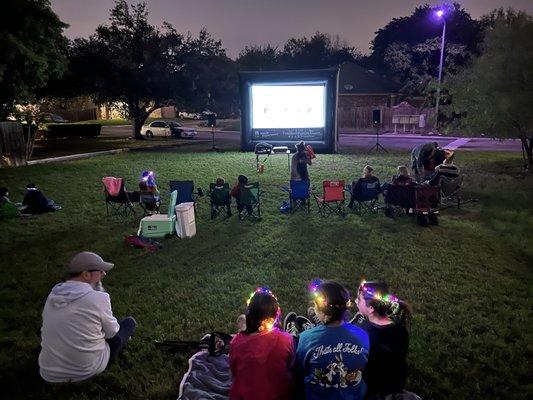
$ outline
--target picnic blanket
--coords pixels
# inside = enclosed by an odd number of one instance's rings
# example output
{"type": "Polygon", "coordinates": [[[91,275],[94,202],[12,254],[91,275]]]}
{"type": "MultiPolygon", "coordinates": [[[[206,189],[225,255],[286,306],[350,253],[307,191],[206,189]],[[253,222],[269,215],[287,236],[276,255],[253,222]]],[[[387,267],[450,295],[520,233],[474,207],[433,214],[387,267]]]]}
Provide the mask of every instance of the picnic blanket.
{"type": "Polygon", "coordinates": [[[194,354],[189,360],[189,369],[184,375],[180,384],[178,400],[227,400],[229,395],[229,390],[232,382],[232,378],[229,363],[229,356],[225,354],[217,356],[211,356],[208,351],[203,350],[194,354]]]}

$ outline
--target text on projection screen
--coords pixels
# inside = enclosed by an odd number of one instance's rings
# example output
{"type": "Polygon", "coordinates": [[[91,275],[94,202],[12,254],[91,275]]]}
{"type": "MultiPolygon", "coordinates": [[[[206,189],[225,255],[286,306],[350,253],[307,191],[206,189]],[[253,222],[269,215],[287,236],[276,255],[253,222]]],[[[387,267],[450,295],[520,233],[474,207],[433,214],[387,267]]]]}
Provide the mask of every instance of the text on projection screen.
{"type": "Polygon", "coordinates": [[[280,85],[252,85],[251,89],[252,95],[252,128],[256,129],[275,128],[320,128],[325,126],[325,85],[288,85],[284,86],[280,85]]]}

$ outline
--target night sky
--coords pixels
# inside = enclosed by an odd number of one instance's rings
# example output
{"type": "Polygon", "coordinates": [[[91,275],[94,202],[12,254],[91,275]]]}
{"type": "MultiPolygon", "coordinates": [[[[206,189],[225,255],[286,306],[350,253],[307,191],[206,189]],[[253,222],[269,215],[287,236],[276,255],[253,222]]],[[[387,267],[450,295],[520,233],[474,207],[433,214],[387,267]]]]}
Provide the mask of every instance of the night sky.
{"type": "MultiPolygon", "coordinates": [[[[268,43],[281,46],[291,37],[311,36],[316,31],[336,35],[364,53],[368,53],[370,43],[376,30],[386,25],[392,18],[410,15],[416,6],[428,3],[434,5],[442,4],[442,1],[387,0],[193,0],[147,0],[150,22],[158,26],[164,21],[171,23],[178,31],[184,33],[188,31],[196,35],[203,26],[216,38],[221,40],[230,57],[235,57],[247,45],[264,45],[268,43]]],[[[97,25],[108,22],[109,10],[114,4],[113,0],[51,0],[52,8],[64,22],[71,26],[65,32],[69,38],[86,37],[93,33],[97,25]]],[[[478,18],[495,8],[504,7],[512,7],[533,14],[533,0],[464,0],[459,2],[473,18],[478,18]]],[[[135,4],[139,1],[128,1],[135,4]]]]}

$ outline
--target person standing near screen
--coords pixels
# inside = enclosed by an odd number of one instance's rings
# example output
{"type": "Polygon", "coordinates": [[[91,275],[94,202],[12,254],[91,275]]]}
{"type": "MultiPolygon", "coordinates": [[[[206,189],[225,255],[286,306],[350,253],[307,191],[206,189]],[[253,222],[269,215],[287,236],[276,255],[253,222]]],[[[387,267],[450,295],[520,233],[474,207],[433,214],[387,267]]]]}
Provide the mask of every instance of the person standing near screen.
{"type": "Polygon", "coordinates": [[[307,153],[306,146],[304,141],[301,141],[295,145],[297,152],[293,156],[291,162],[291,180],[310,180],[309,177],[307,166],[312,164],[311,158],[307,153]]]}

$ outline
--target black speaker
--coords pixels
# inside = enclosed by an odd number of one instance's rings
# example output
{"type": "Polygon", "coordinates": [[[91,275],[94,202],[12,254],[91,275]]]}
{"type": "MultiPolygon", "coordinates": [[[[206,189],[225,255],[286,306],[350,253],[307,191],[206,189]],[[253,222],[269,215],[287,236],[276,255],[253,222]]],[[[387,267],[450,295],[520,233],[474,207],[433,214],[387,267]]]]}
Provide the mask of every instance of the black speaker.
{"type": "Polygon", "coordinates": [[[208,114],[207,117],[207,123],[209,127],[215,127],[216,125],[216,115],[214,114],[208,114]]]}
{"type": "Polygon", "coordinates": [[[381,122],[381,109],[373,109],[372,116],[372,121],[374,125],[382,123],[381,122]]]}

